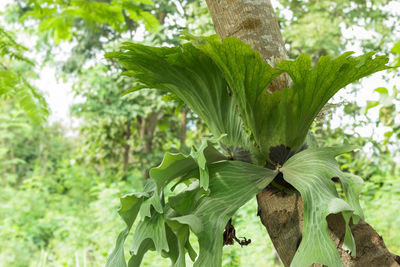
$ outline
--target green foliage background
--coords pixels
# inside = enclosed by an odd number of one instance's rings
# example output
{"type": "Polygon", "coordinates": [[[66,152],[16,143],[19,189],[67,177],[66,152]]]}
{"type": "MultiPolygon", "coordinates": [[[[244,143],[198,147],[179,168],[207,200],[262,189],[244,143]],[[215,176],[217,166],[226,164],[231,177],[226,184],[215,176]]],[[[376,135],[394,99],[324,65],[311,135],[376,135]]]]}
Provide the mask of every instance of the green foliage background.
{"type": "MultiPolygon", "coordinates": [[[[119,75],[120,67],[113,61],[98,60],[106,52],[114,50],[122,39],[140,38],[138,31],[143,31],[142,43],[154,45],[175,45],[180,43],[179,30],[186,29],[195,35],[213,33],[211,21],[204,1],[176,1],[173,5],[167,0],[71,1],[33,0],[16,0],[1,14],[5,29],[0,29],[0,165],[0,266],[103,266],[114,245],[115,237],[125,227],[117,214],[120,195],[134,191],[141,192],[148,168],[158,165],[165,151],[188,151],[192,145],[199,143],[199,137],[209,133],[204,124],[181,103],[169,95],[148,91],[121,96],[122,92],[136,85],[119,75]],[[80,120],[79,128],[72,137],[61,123],[45,122],[48,111],[41,92],[32,85],[39,67],[44,65],[56,67],[60,79],[67,79],[73,83],[73,92],[85,101],[72,107],[71,114],[80,120]],[[66,42],[72,46],[67,59],[61,62],[55,60],[59,45],[66,42]],[[28,49],[19,44],[24,42],[17,36],[24,33],[33,37],[28,49]],[[27,57],[40,52],[46,55],[42,58],[27,57]]],[[[399,98],[397,87],[376,89],[376,99],[372,95],[369,102],[359,105],[353,101],[337,101],[340,105],[329,105],[313,125],[313,131],[320,143],[327,146],[345,142],[367,148],[340,157],[339,161],[342,169],[364,178],[365,184],[360,200],[367,221],[375,227],[393,253],[400,254],[400,218],[397,211],[400,207],[400,192],[399,139],[400,135],[399,98]],[[359,126],[386,127],[385,139],[379,139],[375,136],[363,137],[353,133],[359,126]],[[339,114],[343,115],[342,127],[334,127],[331,122],[339,114]],[[374,109],[380,114],[377,119],[370,117],[374,109]]],[[[373,51],[390,55],[397,66],[400,61],[399,29],[392,25],[400,18],[383,7],[394,1],[280,1],[278,13],[282,31],[292,58],[303,52],[310,54],[314,62],[321,56],[328,55],[338,56],[349,43],[357,43],[365,51],[373,51]],[[378,38],[362,39],[342,37],[342,28],[359,26],[377,34],[378,38]]],[[[251,245],[241,248],[237,245],[224,247],[223,266],[280,266],[266,231],[258,220],[256,203],[253,199],[232,218],[238,235],[253,239],[251,245]]],[[[170,262],[151,252],[144,259],[143,266],[168,266],[170,262]]],[[[399,78],[398,72],[393,71],[385,74],[385,79],[399,78]]],[[[360,87],[347,88],[349,95],[357,96],[360,87]]]]}

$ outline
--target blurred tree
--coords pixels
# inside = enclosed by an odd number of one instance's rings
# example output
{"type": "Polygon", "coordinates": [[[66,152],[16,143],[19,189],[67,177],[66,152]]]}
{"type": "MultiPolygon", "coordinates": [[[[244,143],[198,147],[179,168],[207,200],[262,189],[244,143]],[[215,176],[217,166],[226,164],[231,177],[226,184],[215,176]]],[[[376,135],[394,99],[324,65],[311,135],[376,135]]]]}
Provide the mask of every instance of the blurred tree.
{"type": "MultiPolygon", "coordinates": [[[[181,109],[178,102],[174,98],[166,97],[170,100],[167,104],[160,101],[163,94],[154,92],[121,98],[122,93],[130,88],[130,82],[126,83],[126,79],[118,78],[118,67],[112,61],[93,64],[93,57],[102,57],[105,51],[118,38],[141,38],[142,34],[150,43],[163,44],[178,44],[178,32],[188,23],[194,24],[193,16],[199,14],[209,19],[204,7],[193,1],[176,1],[172,3],[166,0],[116,1],[54,1],[46,0],[40,1],[18,0],[16,5],[9,6],[8,11],[9,20],[16,22],[15,17],[19,17],[18,22],[24,25],[37,25],[37,32],[41,37],[36,48],[47,50],[49,58],[55,47],[51,42],[56,45],[65,40],[74,46],[66,62],[56,63],[62,70],[61,76],[74,79],[74,93],[86,101],[73,107],[73,115],[81,119],[81,131],[86,140],[81,148],[82,158],[96,164],[99,173],[110,171],[125,179],[129,173],[125,172],[133,167],[147,169],[151,166],[147,162],[156,162],[161,159],[161,151],[165,148],[177,149],[185,146],[188,124],[193,116],[187,113],[185,108],[181,109]],[[156,160],[148,160],[154,156],[156,160]],[[147,103],[145,108],[142,103],[147,103]]],[[[203,29],[212,29],[212,24],[202,25],[203,29]]],[[[143,174],[147,178],[147,170],[143,174]]]]}
{"type": "Polygon", "coordinates": [[[74,86],[74,92],[84,97],[84,102],[72,106],[72,114],[83,120],[81,132],[85,137],[84,144],[81,148],[81,159],[86,160],[95,166],[100,174],[104,168],[112,173],[118,173],[126,178],[127,171],[131,168],[146,170],[153,165],[154,160],[161,161],[162,149],[171,148],[176,150],[179,146],[179,122],[174,114],[175,105],[162,101],[157,93],[150,91],[144,93],[121,96],[123,91],[129,89],[126,79],[115,73],[107,71],[108,65],[97,65],[82,72],[79,81],[74,86]]]}
{"type": "Polygon", "coordinates": [[[44,176],[55,171],[64,157],[70,153],[72,146],[71,142],[66,138],[63,128],[59,124],[48,125],[47,123],[37,124],[33,124],[29,116],[19,107],[18,102],[12,101],[8,101],[0,106],[0,167],[3,177],[3,185],[8,186],[20,186],[23,181],[32,176],[33,173],[39,169],[37,175],[44,176]]]}
{"type": "Polygon", "coordinates": [[[14,36],[0,27],[0,132],[0,164],[3,176],[2,185],[15,184],[19,185],[23,176],[27,174],[28,170],[33,165],[29,153],[34,153],[38,154],[37,151],[27,148],[30,143],[25,143],[26,139],[32,138],[31,133],[32,126],[41,129],[49,112],[46,102],[40,91],[29,83],[29,79],[35,76],[33,69],[34,63],[23,55],[27,52],[27,48],[17,43],[14,36]]]}
{"type": "Polygon", "coordinates": [[[46,102],[40,92],[28,82],[27,76],[32,75],[33,62],[24,56],[24,54],[27,50],[25,47],[17,43],[11,33],[7,32],[0,26],[0,102],[3,106],[5,102],[10,100],[10,99],[22,107],[27,114],[36,121],[43,121],[48,114],[48,110],[46,102]]]}
{"type": "Polygon", "coordinates": [[[353,44],[360,45],[364,51],[377,51],[388,53],[394,40],[395,36],[399,34],[399,29],[395,26],[398,22],[398,18],[395,10],[390,10],[387,5],[397,2],[392,0],[365,0],[317,1],[279,0],[279,5],[277,8],[277,16],[282,30],[282,34],[291,57],[297,56],[301,53],[306,53],[311,55],[316,59],[325,55],[337,55],[345,49],[347,44],[353,44]],[[355,33],[346,36],[342,33],[346,31],[355,33]]]}

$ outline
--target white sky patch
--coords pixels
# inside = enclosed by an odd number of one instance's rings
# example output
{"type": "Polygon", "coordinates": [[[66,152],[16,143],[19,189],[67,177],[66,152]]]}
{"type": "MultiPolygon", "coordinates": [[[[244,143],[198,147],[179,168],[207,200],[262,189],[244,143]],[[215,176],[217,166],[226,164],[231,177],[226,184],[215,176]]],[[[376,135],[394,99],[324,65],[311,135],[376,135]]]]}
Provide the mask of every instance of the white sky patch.
{"type": "MultiPolygon", "coordinates": [[[[370,76],[362,79],[360,85],[356,85],[359,89],[356,94],[356,97],[352,96],[350,100],[348,97],[349,88],[339,91],[337,95],[335,95],[331,102],[337,103],[341,99],[348,99],[348,101],[355,101],[358,106],[365,107],[368,101],[379,101],[379,94],[373,90],[379,87],[386,87],[390,93],[392,91],[393,87],[400,84],[400,76],[394,77],[388,81],[383,78],[386,73],[385,70],[370,76]]],[[[345,38],[356,38],[355,42],[347,44],[345,51],[354,51],[356,56],[362,54],[360,47],[362,39],[378,38],[379,36],[374,32],[355,25],[349,28],[342,27],[342,33],[345,38]]],[[[371,125],[360,126],[355,129],[355,133],[363,137],[373,137],[374,140],[381,142],[385,139],[384,134],[391,129],[389,127],[372,125],[372,122],[371,125]]],[[[379,107],[376,107],[369,110],[367,114],[368,118],[372,121],[379,121],[379,107]]],[[[342,116],[336,116],[331,122],[334,128],[340,127],[348,121],[343,121],[342,116]]],[[[400,3],[394,3],[393,7],[399,6],[398,12],[400,15],[400,3]]]]}
{"type": "Polygon", "coordinates": [[[0,5],[0,12],[4,12],[5,10],[6,5],[13,3],[13,0],[1,0],[0,5]]]}
{"type": "MultiPolygon", "coordinates": [[[[338,103],[344,100],[353,101],[359,106],[365,108],[368,101],[379,101],[379,94],[373,90],[379,87],[386,87],[390,92],[394,85],[400,84],[400,78],[398,77],[387,82],[382,78],[384,71],[380,73],[376,73],[366,78],[362,79],[360,84],[356,85],[359,89],[356,94],[355,99],[353,95],[349,95],[351,85],[344,89],[343,89],[336,94],[331,101],[333,103],[338,103]]],[[[376,125],[371,123],[371,125],[360,126],[355,129],[355,133],[363,137],[373,137],[377,141],[384,141],[384,133],[391,129],[388,127],[380,126],[376,127],[376,125]]],[[[344,124],[348,123],[348,121],[343,121],[344,116],[343,112],[339,111],[338,112],[337,116],[333,117],[331,124],[333,128],[337,128],[342,126],[344,124]]],[[[368,118],[372,121],[379,121],[379,106],[369,110],[367,114],[368,118]]]]}
{"type": "Polygon", "coordinates": [[[65,83],[61,81],[56,78],[56,69],[50,66],[45,66],[39,71],[40,77],[41,78],[33,82],[39,88],[45,92],[47,102],[49,103],[51,110],[51,121],[56,121],[61,119],[64,124],[69,118],[69,110],[74,99],[71,90],[72,86],[71,83],[65,83]]]}

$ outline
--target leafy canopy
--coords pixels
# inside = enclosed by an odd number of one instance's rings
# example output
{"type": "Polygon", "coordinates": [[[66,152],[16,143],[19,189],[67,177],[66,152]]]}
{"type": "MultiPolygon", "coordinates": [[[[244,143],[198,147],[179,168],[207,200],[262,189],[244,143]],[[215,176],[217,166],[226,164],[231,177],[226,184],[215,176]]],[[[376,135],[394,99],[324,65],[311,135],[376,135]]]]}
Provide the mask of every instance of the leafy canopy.
{"type": "Polygon", "coordinates": [[[24,54],[27,50],[26,48],[15,41],[12,35],[0,27],[0,100],[5,99],[14,101],[19,104],[26,113],[35,121],[44,121],[49,112],[46,101],[40,92],[35,87],[30,84],[24,76],[24,73],[17,68],[17,63],[25,64],[31,67],[35,64],[24,56],[24,54]]]}
{"type": "Polygon", "coordinates": [[[365,51],[376,51],[376,50],[388,52],[392,43],[398,38],[399,30],[396,26],[398,16],[394,9],[388,8],[396,1],[390,0],[381,0],[361,1],[357,0],[337,1],[330,0],[320,1],[304,1],[280,0],[279,5],[275,9],[285,42],[290,48],[288,49],[291,56],[297,56],[301,53],[306,53],[312,55],[313,59],[326,55],[339,55],[340,51],[346,50],[346,45],[356,40],[360,43],[361,48],[365,51]],[[347,30],[358,28],[368,31],[368,36],[363,37],[356,35],[348,34],[342,35],[347,30]]]}
{"type": "Polygon", "coordinates": [[[185,252],[189,253],[196,266],[221,266],[222,235],[224,227],[235,211],[270,183],[280,171],[285,180],[299,191],[304,201],[304,217],[303,238],[291,266],[308,266],[314,262],[335,266],[342,266],[338,252],[329,235],[326,216],[333,213],[342,213],[346,222],[346,234],[343,247],[356,255],[355,243],[348,224],[351,218],[355,224],[363,215],[358,201],[363,179],[340,171],[335,160],[335,156],[354,149],[350,146],[327,148],[312,148],[299,152],[305,142],[310,125],[321,109],[338,90],[359,79],[375,72],[388,68],[386,57],[367,54],[355,58],[348,52],[337,58],[321,57],[315,67],[311,67],[310,56],[302,55],[294,61],[283,61],[272,67],[263,61],[258,52],[234,37],[227,38],[222,42],[217,34],[206,38],[187,35],[186,39],[192,41],[179,47],[159,48],[124,42],[122,52],[108,53],[107,57],[117,59],[127,70],[124,74],[133,77],[136,85],[131,91],[147,88],[154,88],[171,93],[184,102],[203,119],[215,137],[222,136],[219,140],[230,160],[213,148],[212,142],[206,141],[199,149],[193,148],[191,155],[167,154],[159,168],[152,169],[145,191],[122,198],[121,214],[128,227],[119,235],[116,248],[109,258],[108,266],[126,266],[123,250],[123,243],[139,213],[141,220],[137,226],[129,266],[138,266],[145,252],[152,248],[172,260],[172,266],[185,266],[185,252]],[[272,80],[285,72],[292,78],[292,86],[281,91],[269,92],[268,87],[272,80]],[[176,179],[176,184],[185,183],[186,187],[176,195],[168,196],[166,189],[168,184],[176,179]],[[188,242],[190,231],[198,237],[200,249],[198,258],[188,242]],[[332,180],[333,176],[339,178],[345,194],[344,199],[340,197],[332,180]],[[256,164],[243,162],[253,160],[256,164]],[[252,155],[251,160],[244,151],[252,155]],[[266,163],[273,168],[265,168],[266,163]]]}
{"type": "Polygon", "coordinates": [[[159,27],[159,23],[156,17],[149,12],[149,8],[155,4],[150,0],[137,0],[133,1],[127,0],[98,1],[72,0],[67,2],[43,0],[38,1],[27,0],[23,2],[27,10],[20,19],[23,21],[30,19],[40,20],[39,32],[52,31],[54,41],[57,45],[60,41],[67,40],[71,40],[75,34],[74,29],[77,25],[82,24],[86,27],[92,28],[94,32],[99,32],[103,31],[108,27],[117,33],[122,33],[130,29],[132,23],[141,22],[150,31],[158,31],[159,27]]]}

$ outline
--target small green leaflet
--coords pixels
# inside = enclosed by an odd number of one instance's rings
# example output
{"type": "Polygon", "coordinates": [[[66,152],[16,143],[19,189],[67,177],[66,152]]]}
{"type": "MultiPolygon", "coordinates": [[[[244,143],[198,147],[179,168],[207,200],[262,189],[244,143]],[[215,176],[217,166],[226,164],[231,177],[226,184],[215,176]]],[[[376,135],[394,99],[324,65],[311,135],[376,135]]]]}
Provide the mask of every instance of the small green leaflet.
{"type": "MultiPolygon", "coordinates": [[[[159,167],[150,170],[150,175],[152,179],[154,179],[157,185],[158,192],[160,193],[167,184],[176,178],[194,169],[199,168],[201,173],[200,182],[201,187],[207,190],[209,181],[207,167],[205,164],[220,161],[228,159],[213,147],[211,140],[204,140],[198,149],[192,148],[190,155],[184,155],[180,153],[175,154],[167,153],[165,155],[163,161],[159,167]]],[[[218,140],[213,140],[215,142],[218,140]]]]}
{"type": "Polygon", "coordinates": [[[370,53],[357,57],[351,57],[352,52],[347,52],[337,58],[321,57],[315,67],[311,66],[310,56],[303,54],[294,61],[284,61],[276,63],[277,67],[272,67],[262,60],[259,53],[235,37],[224,38],[223,43],[218,35],[207,37],[195,37],[189,35],[185,36],[199,49],[212,58],[224,76],[236,99],[244,123],[251,133],[264,158],[275,163],[282,164],[293,152],[297,152],[304,143],[309,127],[322,108],[334,94],[347,85],[373,73],[390,68],[385,65],[388,61],[388,57],[382,56],[373,57],[374,53],[370,53]],[[293,82],[293,86],[279,91],[269,92],[268,87],[271,81],[284,72],[288,73],[293,82]],[[274,155],[274,149],[279,154],[286,153],[285,157],[281,160],[274,155]]]}
{"type": "Polygon", "coordinates": [[[346,234],[344,240],[344,248],[352,251],[352,255],[355,256],[355,243],[348,224],[351,216],[354,223],[358,223],[359,219],[364,217],[359,202],[359,195],[362,189],[363,180],[359,177],[341,172],[335,159],[337,155],[353,150],[354,146],[339,146],[341,147],[315,148],[308,149],[297,154],[290,158],[280,169],[285,180],[296,188],[301,194],[304,204],[304,212],[303,216],[304,220],[302,236],[302,240],[291,264],[294,267],[307,267],[314,263],[318,263],[326,265],[330,267],[339,267],[343,266],[340,259],[338,251],[329,234],[326,218],[329,214],[342,212],[346,223],[346,234]],[[347,201],[347,203],[339,197],[334,184],[331,179],[336,176],[340,179],[347,201]]]}
{"type": "Polygon", "coordinates": [[[121,199],[121,208],[119,212],[128,227],[119,235],[116,245],[107,262],[107,267],[132,267],[139,266],[145,253],[150,249],[156,250],[162,255],[171,259],[172,266],[179,267],[186,267],[185,256],[186,252],[195,262],[194,266],[221,266],[222,244],[223,240],[222,235],[227,222],[237,210],[271,182],[276,175],[276,171],[271,170],[247,163],[238,161],[229,161],[207,141],[190,155],[176,154],[167,154],[160,166],[151,170],[149,179],[143,193],[127,195],[121,199]],[[133,246],[131,252],[131,257],[127,266],[124,255],[124,242],[138,214],[141,219],[136,228],[133,238],[133,246]],[[192,182],[187,187],[177,194],[167,197],[163,196],[165,187],[178,177],[183,177],[177,182],[192,182]],[[194,233],[198,238],[200,249],[198,258],[189,241],[190,232],[194,233]],[[208,185],[205,189],[203,179],[205,175],[208,179],[208,185]]]}

